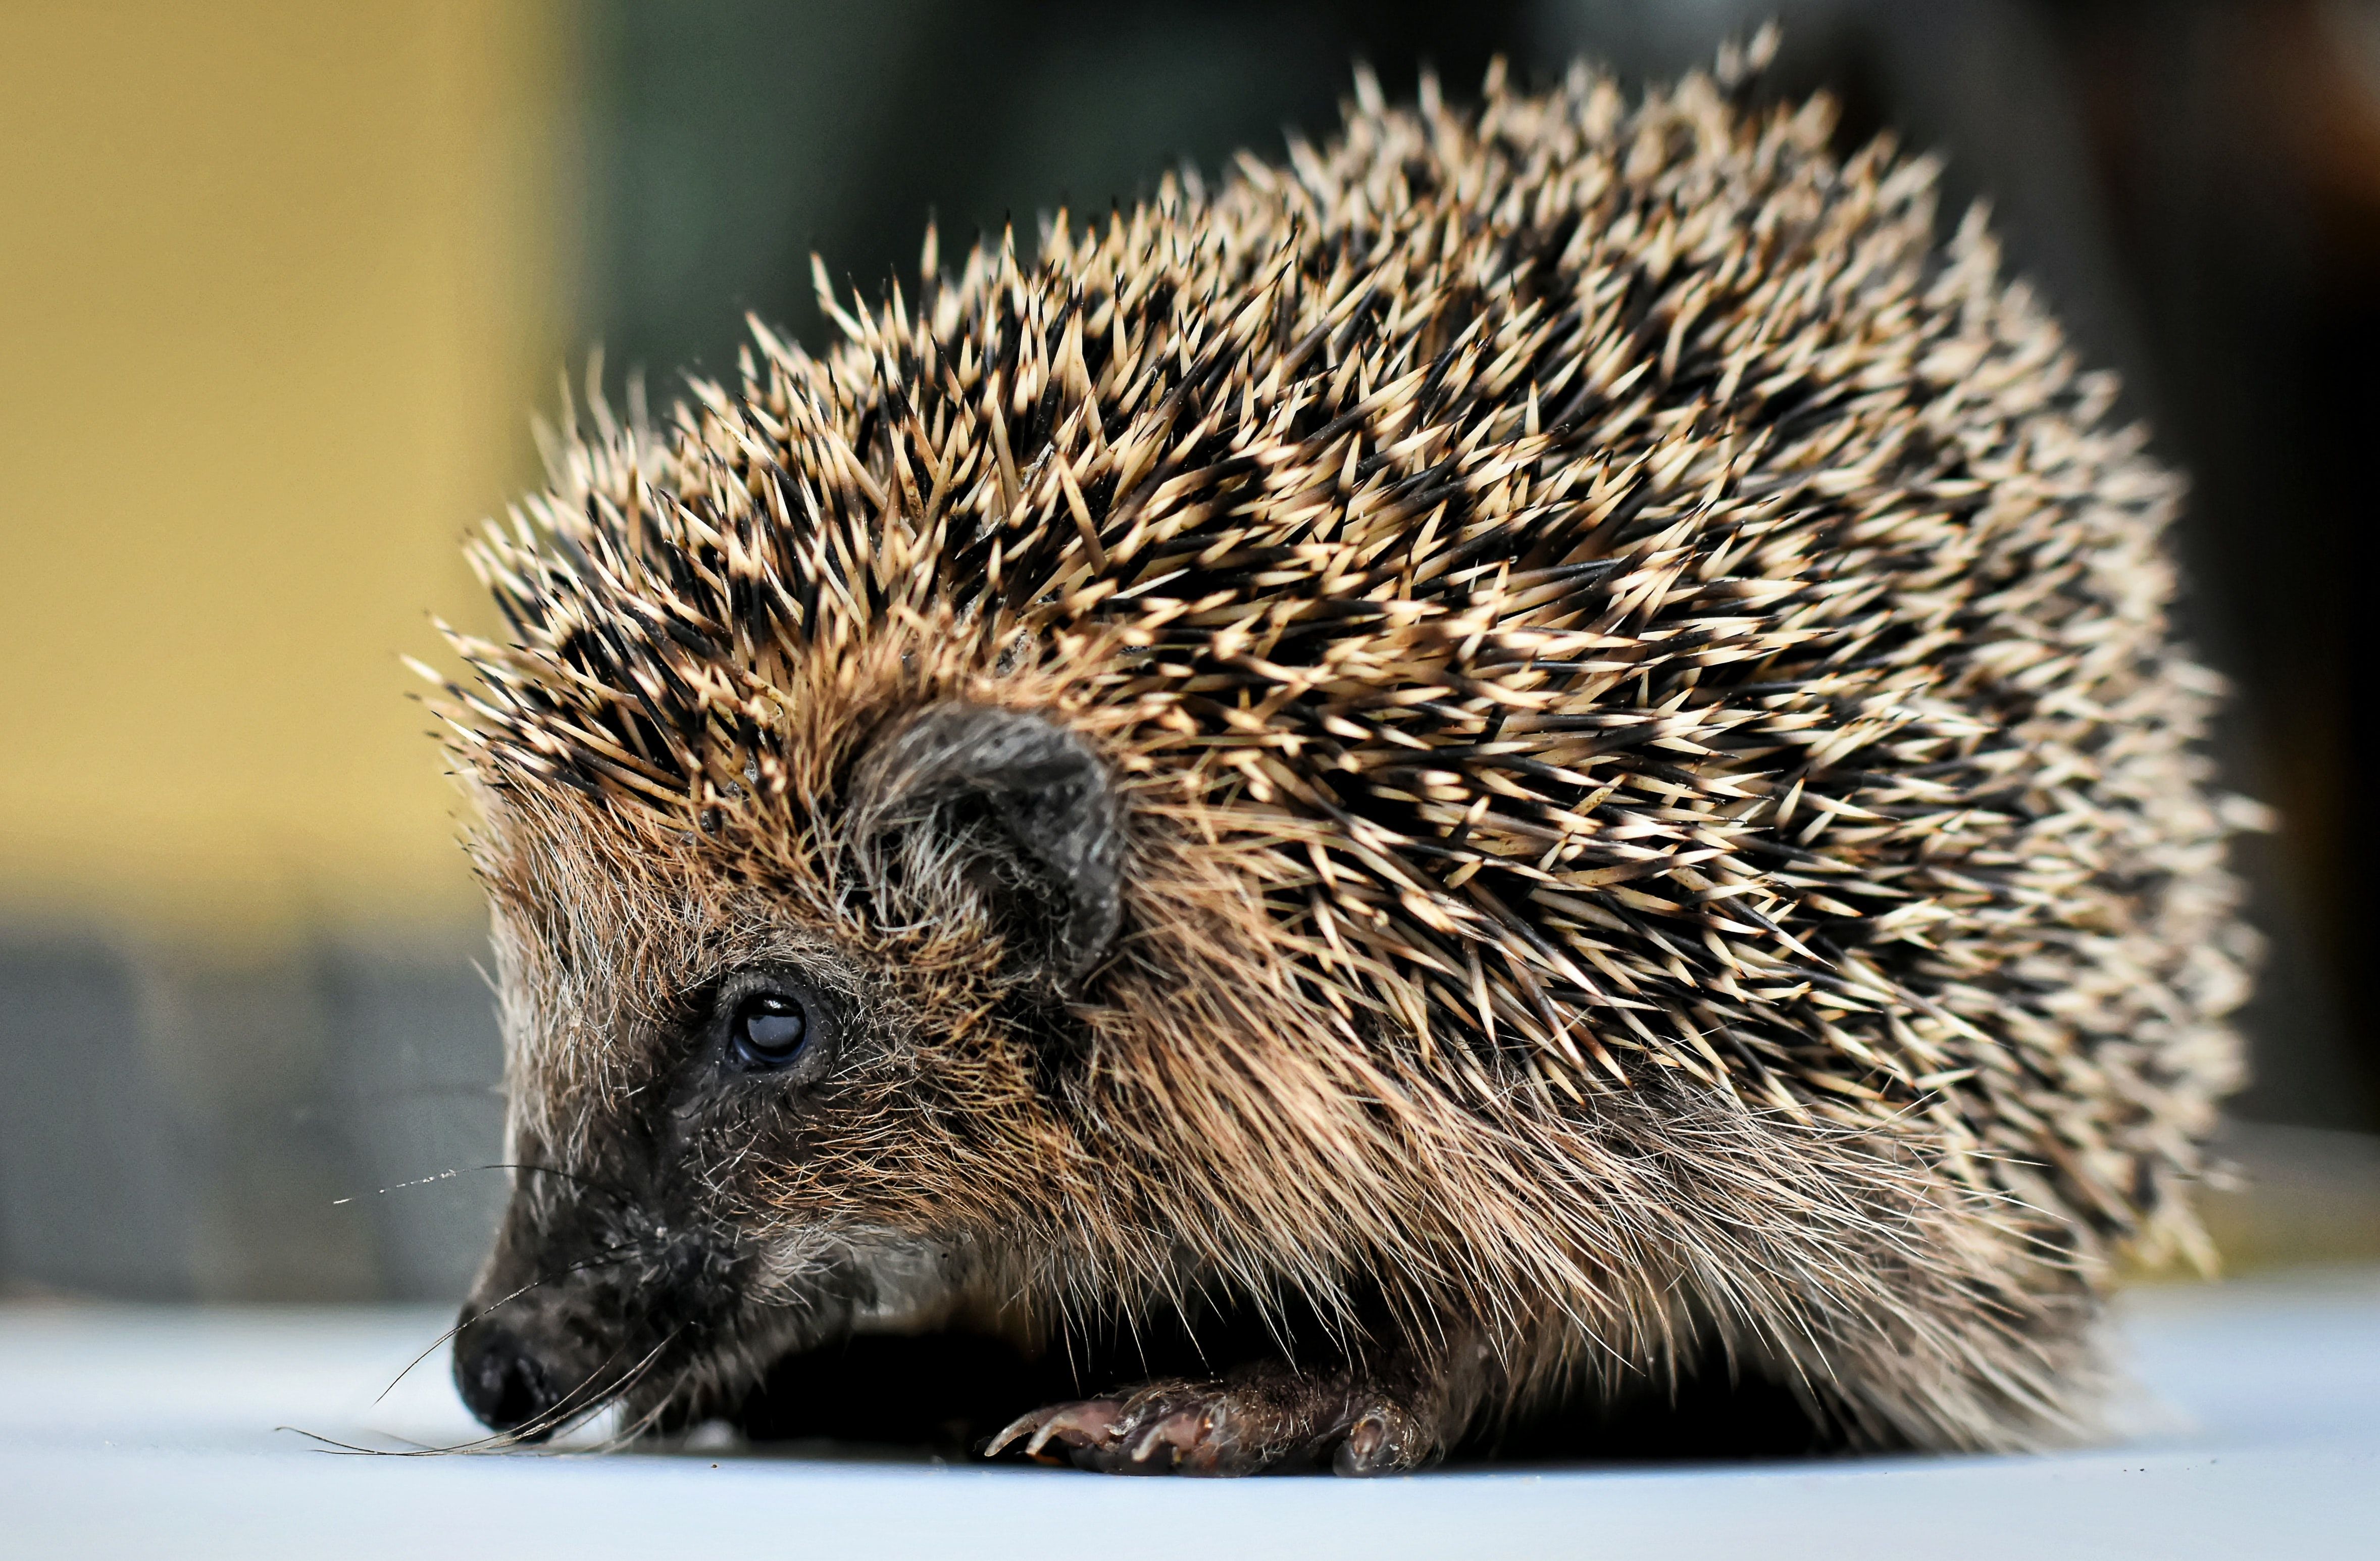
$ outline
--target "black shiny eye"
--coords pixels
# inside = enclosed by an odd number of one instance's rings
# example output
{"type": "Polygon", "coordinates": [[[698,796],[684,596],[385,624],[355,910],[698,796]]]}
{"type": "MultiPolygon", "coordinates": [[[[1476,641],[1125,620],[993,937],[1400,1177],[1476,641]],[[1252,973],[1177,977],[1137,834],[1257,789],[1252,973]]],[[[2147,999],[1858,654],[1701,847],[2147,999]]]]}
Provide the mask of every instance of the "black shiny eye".
{"type": "Polygon", "coordinates": [[[783,1068],[797,1058],[811,1037],[814,1027],[805,1005],[795,996],[775,993],[760,993],[746,997],[737,1005],[729,1023],[728,1044],[736,1061],[747,1068],[761,1070],[783,1068]]]}

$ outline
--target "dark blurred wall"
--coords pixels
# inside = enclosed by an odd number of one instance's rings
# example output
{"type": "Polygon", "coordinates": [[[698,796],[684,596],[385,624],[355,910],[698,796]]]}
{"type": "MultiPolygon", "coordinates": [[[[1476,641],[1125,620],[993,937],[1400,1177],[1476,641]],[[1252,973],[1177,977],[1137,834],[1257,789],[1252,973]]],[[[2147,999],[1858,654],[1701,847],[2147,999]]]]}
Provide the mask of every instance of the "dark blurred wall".
{"type": "Polygon", "coordinates": [[[2274,943],[2266,981],[2247,1018],[2265,1066],[2240,1108],[2283,1119],[2371,1126],[2380,1097],[2380,1032],[2358,994],[2380,929],[2360,887],[2374,861],[2373,815],[2351,800],[2358,732],[2373,730],[2375,644],[2358,629],[2373,562],[2374,431],[2380,421],[2380,6],[2270,0],[2258,4],[2082,6],[2058,18],[2056,35],[2084,116],[2091,165],[2141,330],[2139,379],[2164,447],[2194,479],[2183,544],[2201,594],[2195,631],[2239,688],[2222,751],[2236,785],[2278,806],[2282,830],[2245,853],[2274,943]]]}
{"type": "Polygon", "coordinates": [[[638,0],[594,0],[582,14],[589,134],[589,325],[613,363],[732,373],[744,310],[819,339],[808,256],[822,254],[838,285],[913,274],[929,213],[954,249],[1011,221],[1029,248],[1038,215],[1066,205],[1079,217],[1150,189],[1162,171],[1187,158],[1213,174],[1241,147],[1277,156],[1287,126],[1318,137],[1336,128],[1353,59],[1372,59],[1390,91],[1410,95],[1421,58],[1435,59],[1451,81],[1475,82],[1494,54],[1526,49],[1531,10],[1515,0],[1451,6],[1394,2],[1158,4],[1141,0],[1021,6],[900,0],[870,5],[741,0],[659,5],[638,0]]]}

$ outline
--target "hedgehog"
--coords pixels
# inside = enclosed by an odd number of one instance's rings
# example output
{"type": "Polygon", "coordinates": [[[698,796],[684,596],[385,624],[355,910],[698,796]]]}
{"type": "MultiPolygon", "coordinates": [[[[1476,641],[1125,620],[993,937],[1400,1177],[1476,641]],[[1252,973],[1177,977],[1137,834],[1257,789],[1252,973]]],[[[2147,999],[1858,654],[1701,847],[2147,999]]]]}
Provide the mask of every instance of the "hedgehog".
{"type": "Polygon", "coordinates": [[[1184,168],[1095,224],[1047,216],[1029,262],[1007,232],[946,268],[929,228],[914,291],[818,288],[838,339],[815,354],[753,319],[733,386],[696,377],[674,411],[566,397],[545,487],[469,543],[508,630],[500,642],[447,630],[472,673],[431,696],[473,806],[468,848],[491,900],[506,1065],[511,1202],[453,1346],[461,1396],[507,1443],[612,1413],[624,1439],[722,1420],[849,1433],[970,1388],[974,1447],[1110,1471],[1406,1470],[1538,1427],[1604,1428],[1716,1391],[1715,1428],[1767,1393],[1822,1446],[2009,1450],[2075,1441],[2105,1424],[2097,1319],[2124,1254],[2208,1257],[2191,1209],[2252,957],[2224,858],[2233,819],[2197,746],[2220,688],[2176,642],[2167,533],[2180,489],[1999,252],[1982,211],[1937,229],[1937,163],[1883,140],[1839,151],[1830,102],[1763,100],[1755,49],[1637,91],[1585,64],[1534,94],[1491,68],[1475,105],[1390,102],[1361,72],[1337,137],[1206,179],[1184,168]]]}

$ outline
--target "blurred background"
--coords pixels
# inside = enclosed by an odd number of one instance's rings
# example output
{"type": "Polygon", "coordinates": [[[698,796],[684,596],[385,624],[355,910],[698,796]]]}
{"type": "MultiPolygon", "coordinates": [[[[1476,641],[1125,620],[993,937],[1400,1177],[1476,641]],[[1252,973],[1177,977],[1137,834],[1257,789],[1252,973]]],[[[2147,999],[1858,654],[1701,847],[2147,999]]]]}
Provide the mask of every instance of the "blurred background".
{"type": "Polygon", "coordinates": [[[1099,212],[1184,159],[1212,172],[1238,146],[1278,153],[1285,127],[1328,134],[1358,56],[1405,94],[1427,61],[1462,100],[1496,54],[1541,80],[1583,52],[1634,80],[1690,69],[1767,15],[1788,24],[1773,90],[1838,93],[1846,147],[1890,127],[1949,155],[1947,218],[1988,195],[2010,251],[2190,476],[2188,632],[2240,689],[2216,747],[2230,784],[2277,807],[2283,825],[2240,852],[2272,955],[2246,1024],[2257,1070],[2228,1142],[2251,1184],[2214,1201],[2218,1240],[2236,1266],[2380,1250],[2380,1040],[2356,988],[2371,949],[2372,811],[2350,804],[2357,731],[2371,731],[2375,645],[2354,638],[2367,576],[2380,342],[2380,5],[2342,0],[1512,0],[1200,4],[558,0],[0,1],[0,1291],[220,1300],[458,1297],[501,1202],[499,1050],[451,791],[396,654],[436,652],[431,613],[484,625],[456,539],[536,474],[528,421],[594,343],[667,395],[681,367],[729,372],[746,309],[820,343],[807,256],[867,284],[913,263],[929,211],[946,243],[1057,207],[1099,212]]]}

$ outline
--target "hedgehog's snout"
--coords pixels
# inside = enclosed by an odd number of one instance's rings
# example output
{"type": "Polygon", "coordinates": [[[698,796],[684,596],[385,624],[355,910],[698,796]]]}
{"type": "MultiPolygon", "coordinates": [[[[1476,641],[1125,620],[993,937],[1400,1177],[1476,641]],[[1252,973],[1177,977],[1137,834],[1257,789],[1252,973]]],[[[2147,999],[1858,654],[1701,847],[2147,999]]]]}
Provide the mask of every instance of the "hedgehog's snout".
{"type": "Polygon", "coordinates": [[[468,1409],[480,1421],[497,1432],[517,1433],[523,1440],[537,1441],[551,1433],[553,1412],[563,1398],[552,1366],[515,1329],[478,1315],[476,1309],[467,1307],[455,1342],[454,1372],[457,1388],[468,1409]]]}
{"type": "Polygon", "coordinates": [[[534,1292],[493,1306],[477,1299],[465,1306],[453,1343],[453,1378],[466,1408],[490,1429],[521,1442],[539,1442],[599,1409],[630,1385],[636,1373],[621,1371],[621,1358],[644,1347],[599,1317],[616,1307],[618,1297],[592,1298],[534,1292]]]}
{"type": "Polygon", "coordinates": [[[589,1199],[579,1185],[540,1176],[517,1189],[490,1260],[464,1309],[453,1339],[453,1378],[469,1412],[493,1430],[521,1441],[538,1441],[601,1409],[658,1372],[668,1341],[685,1326],[699,1327],[719,1311],[734,1282],[685,1222],[660,1223],[622,1191],[589,1199]]]}

